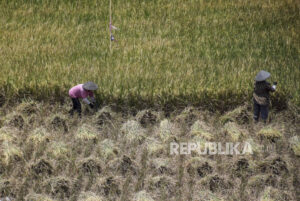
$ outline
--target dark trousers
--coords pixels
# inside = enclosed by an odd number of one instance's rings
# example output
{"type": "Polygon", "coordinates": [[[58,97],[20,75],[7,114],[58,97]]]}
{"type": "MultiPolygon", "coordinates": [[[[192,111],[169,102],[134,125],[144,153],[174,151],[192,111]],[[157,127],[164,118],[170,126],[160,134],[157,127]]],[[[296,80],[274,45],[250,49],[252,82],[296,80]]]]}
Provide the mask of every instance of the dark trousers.
{"type": "Polygon", "coordinates": [[[73,115],[75,110],[77,112],[78,112],[79,115],[81,115],[81,104],[78,98],[71,98],[73,104],[73,108],[71,109],[70,114],[73,115]]]}
{"type": "Polygon", "coordinates": [[[266,122],[267,118],[268,118],[268,114],[269,110],[268,105],[262,105],[258,104],[255,100],[254,102],[254,120],[257,121],[258,121],[260,117],[266,122]]]}

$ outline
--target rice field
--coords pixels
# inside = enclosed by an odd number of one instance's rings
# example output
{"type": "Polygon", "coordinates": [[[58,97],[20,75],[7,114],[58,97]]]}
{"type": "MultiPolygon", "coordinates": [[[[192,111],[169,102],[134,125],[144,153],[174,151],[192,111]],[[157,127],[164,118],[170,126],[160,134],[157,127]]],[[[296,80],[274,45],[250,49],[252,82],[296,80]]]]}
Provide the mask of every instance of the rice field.
{"type": "MultiPolygon", "coordinates": [[[[84,107],[84,114],[81,119],[76,115],[71,118],[67,115],[70,108],[68,104],[61,105],[29,101],[19,104],[0,108],[0,200],[5,201],[157,201],[237,201],[298,201],[300,194],[299,183],[300,167],[300,134],[299,130],[300,114],[290,109],[278,112],[270,111],[270,120],[267,125],[262,123],[254,124],[252,118],[252,112],[248,110],[249,105],[239,106],[223,115],[193,107],[187,107],[182,110],[175,110],[168,114],[161,110],[138,110],[136,114],[129,109],[121,111],[111,104],[93,112],[84,107]],[[187,143],[185,142],[200,143],[202,153],[206,143],[221,142],[225,153],[225,142],[248,143],[251,148],[251,153],[241,154],[210,154],[199,154],[198,149],[182,155],[172,154],[171,143],[187,143]]],[[[242,150],[240,145],[237,149],[242,150]]]]}
{"type": "Polygon", "coordinates": [[[92,0],[86,1],[58,0],[2,0],[0,4],[0,94],[7,99],[28,97],[36,99],[58,99],[67,96],[68,89],[73,85],[91,80],[99,84],[98,99],[104,102],[116,101],[126,103],[189,103],[221,108],[230,105],[240,104],[250,100],[252,94],[254,77],[259,70],[263,69],[272,73],[271,81],[279,81],[278,90],[272,99],[274,104],[279,103],[290,102],[300,105],[299,20],[299,2],[295,0],[181,0],[160,0],[146,1],[138,0],[120,1],[112,0],[112,13],[113,25],[119,29],[114,31],[115,40],[110,50],[109,21],[109,1],[92,0]]]}
{"type": "Polygon", "coordinates": [[[300,149],[300,81],[300,21],[299,2],[295,0],[134,0],[121,1],[112,0],[112,24],[119,29],[112,32],[116,40],[110,43],[109,26],[109,0],[0,0],[0,200],[51,201],[130,201],[183,201],[221,201],[249,200],[254,201],[299,201],[300,149]],[[251,99],[255,74],[263,69],[271,73],[270,82],[278,81],[277,91],[271,97],[272,107],[266,124],[253,122],[251,99]],[[247,143],[251,145],[253,153],[244,155],[200,155],[194,151],[186,155],[171,155],[170,150],[171,143],[197,142],[201,146],[208,142],[228,143],[247,143]],[[94,81],[100,86],[96,93],[99,105],[93,110],[83,105],[83,117],[69,116],[70,102],[64,102],[70,87],[87,81],[94,81]]]}

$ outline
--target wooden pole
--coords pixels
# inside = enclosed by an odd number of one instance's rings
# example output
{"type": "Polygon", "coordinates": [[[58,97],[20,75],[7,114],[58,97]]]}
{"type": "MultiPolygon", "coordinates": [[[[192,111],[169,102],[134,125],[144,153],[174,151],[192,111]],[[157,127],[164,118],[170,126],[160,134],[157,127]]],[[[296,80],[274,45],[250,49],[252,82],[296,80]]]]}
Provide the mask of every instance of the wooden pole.
{"type": "Polygon", "coordinates": [[[109,35],[110,45],[110,53],[112,50],[112,39],[111,41],[112,33],[112,26],[111,28],[112,24],[112,10],[111,12],[112,4],[112,0],[110,0],[110,9],[109,7],[110,11],[109,9],[110,20],[109,25],[109,29],[110,37],[109,35]]]}

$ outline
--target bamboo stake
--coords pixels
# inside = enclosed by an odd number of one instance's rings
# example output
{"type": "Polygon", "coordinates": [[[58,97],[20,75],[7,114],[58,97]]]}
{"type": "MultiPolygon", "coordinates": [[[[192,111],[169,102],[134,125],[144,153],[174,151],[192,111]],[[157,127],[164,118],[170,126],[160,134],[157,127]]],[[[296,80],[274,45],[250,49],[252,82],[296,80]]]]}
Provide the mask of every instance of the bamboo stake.
{"type": "Polygon", "coordinates": [[[112,50],[112,39],[111,41],[112,33],[112,26],[111,28],[112,24],[112,13],[111,9],[112,5],[112,0],[110,0],[110,9],[109,13],[110,17],[109,30],[110,34],[109,38],[110,42],[110,53],[112,50]]]}

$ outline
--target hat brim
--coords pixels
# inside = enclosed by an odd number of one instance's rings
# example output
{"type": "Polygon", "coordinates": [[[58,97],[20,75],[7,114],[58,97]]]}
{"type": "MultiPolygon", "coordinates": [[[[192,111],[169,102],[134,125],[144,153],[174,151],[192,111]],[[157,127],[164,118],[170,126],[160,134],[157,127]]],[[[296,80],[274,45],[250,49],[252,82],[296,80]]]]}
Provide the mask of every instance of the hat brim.
{"type": "Polygon", "coordinates": [[[264,81],[269,78],[271,74],[268,72],[264,71],[260,71],[255,78],[255,81],[261,82],[259,81],[264,81]]]}
{"type": "Polygon", "coordinates": [[[83,88],[86,90],[88,90],[93,91],[98,89],[98,87],[95,83],[91,82],[86,82],[88,83],[83,84],[83,88]]]}

